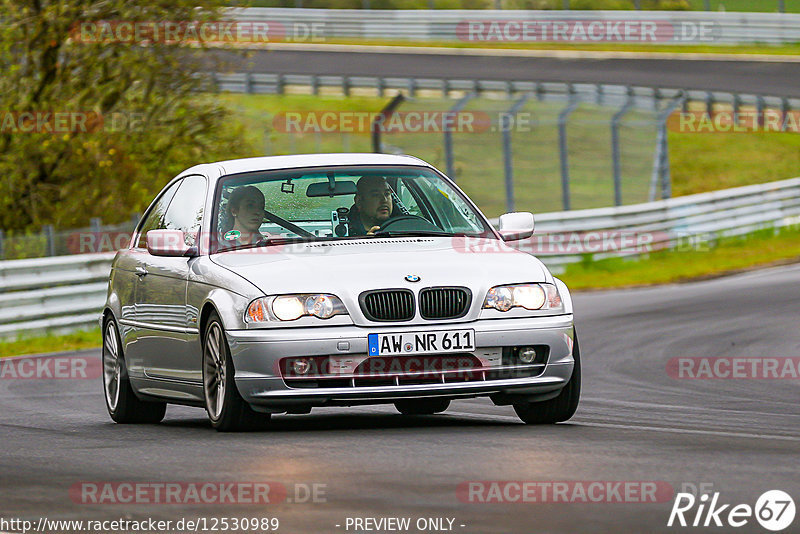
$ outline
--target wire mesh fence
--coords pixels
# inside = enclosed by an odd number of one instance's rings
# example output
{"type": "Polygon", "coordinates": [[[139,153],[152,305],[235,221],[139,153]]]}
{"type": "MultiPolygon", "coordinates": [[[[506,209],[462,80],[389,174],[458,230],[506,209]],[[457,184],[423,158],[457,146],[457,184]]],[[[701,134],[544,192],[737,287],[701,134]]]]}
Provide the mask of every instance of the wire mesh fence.
{"type": "MultiPolygon", "coordinates": [[[[714,127],[729,127],[747,115],[754,124],[776,118],[779,131],[800,131],[800,103],[795,99],[750,95],[604,85],[533,82],[390,78],[319,77],[304,75],[257,75],[241,73],[213,76],[217,90],[253,94],[306,94],[306,100],[296,117],[278,116],[264,107],[234,105],[234,112],[246,122],[246,132],[265,155],[378,151],[411,154],[428,161],[452,177],[490,218],[514,210],[540,213],[638,203],[670,198],[671,188],[667,138],[668,121],[677,110],[691,119],[713,120],[727,118],[714,127]],[[367,110],[357,96],[371,96],[371,106],[399,93],[407,96],[380,130],[377,145],[370,129],[381,109],[367,110]],[[316,98],[324,94],[337,95],[335,109],[319,109],[328,105],[316,98]],[[324,127],[332,113],[333,127],[324,127]]],[[[46,226],[40,230],[11,234],[0,232],[0,260],[118,250],[126,245],[137,215],[130,222],[109,227],[94,219],[90,227],[65,231],[46,226]]]]}

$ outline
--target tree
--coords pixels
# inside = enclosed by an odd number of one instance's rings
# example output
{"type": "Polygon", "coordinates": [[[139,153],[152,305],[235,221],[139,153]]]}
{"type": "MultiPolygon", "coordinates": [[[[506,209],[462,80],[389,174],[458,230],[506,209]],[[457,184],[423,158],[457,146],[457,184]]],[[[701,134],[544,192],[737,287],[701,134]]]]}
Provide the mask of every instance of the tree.
{"type": "Polygon", "coordinates": [[[186,30],[223,20],[222,0],[141,0],[133,3],[122,0],[0,0],[0,99],[0,228],[17,230],[49,223],[64,227],[85,225],[91,216],[101,216],[107,222],[127,220],[133,211],[142,211],[155,194],[171,177],[192,164],[243,155],[248,152],[226,109],[203,91],[210,89],[199,73],[217,68],[207,51],[209,43],[194,41],[186,30]],[[179,31],[168,41],[164,32],[168,26],[179,31]]]}

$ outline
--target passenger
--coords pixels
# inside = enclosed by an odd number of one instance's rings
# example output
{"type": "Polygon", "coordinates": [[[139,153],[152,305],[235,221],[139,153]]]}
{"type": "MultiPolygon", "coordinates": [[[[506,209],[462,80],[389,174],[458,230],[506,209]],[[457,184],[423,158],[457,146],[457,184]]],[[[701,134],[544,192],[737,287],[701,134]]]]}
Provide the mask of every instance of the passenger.
{"type": "Polygon", "coordinates": [[[393,210],[392,191],[385,178],[380,176],[364,176],[359,179],[356,185],[355,203],[349,212],[350,236],[372,235],[380,229],[380,225],[391,217],[393,210]]]}
{"type": "Polygon", "coordinates": [[[255,244],[269,236],[263,235],[259,230],[264,219],[265,207],[265,198],[263,193],[257,188],[253,186],[243,186],[237,188],[231,193],[224,211],[224,223],[221,227],[222,246],[228,247],[255,244]]]}

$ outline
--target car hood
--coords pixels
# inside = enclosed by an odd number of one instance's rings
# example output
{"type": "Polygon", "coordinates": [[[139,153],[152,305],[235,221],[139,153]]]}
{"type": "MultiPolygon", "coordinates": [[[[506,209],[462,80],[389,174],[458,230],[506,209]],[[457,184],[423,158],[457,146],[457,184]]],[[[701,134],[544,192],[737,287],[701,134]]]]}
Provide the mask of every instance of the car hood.
{"type": "Polygon", "coordinates": [[[495,285],[526,282],[552,282],[552,277],[542,263],[531,255],[518,251],[495,239],[428,237],[379,238],[279,245],[221,253],[212,256],[212,261],[236,273],[251,282],[267,295],[274,294],[326,292],[341,296],[356,296],[366,290],[384,288],[408,288],[413,290],[433,286],[467,286],[476,296],[495,285]],[[419,277],[418,283],[405,280],[408,275],[419,277]]]}

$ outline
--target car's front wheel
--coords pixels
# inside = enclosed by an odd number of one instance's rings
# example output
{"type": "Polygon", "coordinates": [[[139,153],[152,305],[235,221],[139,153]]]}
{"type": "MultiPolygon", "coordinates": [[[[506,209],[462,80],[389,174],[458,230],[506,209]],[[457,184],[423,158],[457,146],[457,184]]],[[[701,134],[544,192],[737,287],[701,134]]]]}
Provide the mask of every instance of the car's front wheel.
{"type": "Polygon", "coordinates": [[[222,325],[218,315],[213,311],[207,322],[203,339],[203,381],[206,410],[212,425],[217,431],[232,431],[251,430],[266,425],[271,415],[257,413],[243,400],[236,387],[234,379],[234,367],[222,325]]]}
{"type": "Polygon", "coordinates": [[[404,415],[430,415],[446,411],[450,404],[450,399],[430,398],[422,399],[408,399],[397,401],[394,403],[397,410],[404,415]]]}
{"type": "Polygon", "coordinates": [[[515,413],[527,424],[551,424],[569,420],[574,414],[578,406],[581,386],[581,374],[580,351],[577,333],[575,330],[573,347],[574,367],[572,375],[567,384],[556,397],[546,401],[514,404],[515,413]]]}
{"type": "Polygon", "coordinates": [[[164,418],[166,410],[166,403],[160,402],[145,402],[136,397],[129,380],[116,321],[110,316],[104,320],[103,331],[102,360],[103,370],[103,381],[106,405],[109,414],[114,422],[124,424],[147,423],[155,424],[159,422],[164,418]]]}

